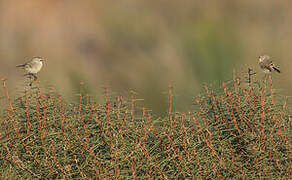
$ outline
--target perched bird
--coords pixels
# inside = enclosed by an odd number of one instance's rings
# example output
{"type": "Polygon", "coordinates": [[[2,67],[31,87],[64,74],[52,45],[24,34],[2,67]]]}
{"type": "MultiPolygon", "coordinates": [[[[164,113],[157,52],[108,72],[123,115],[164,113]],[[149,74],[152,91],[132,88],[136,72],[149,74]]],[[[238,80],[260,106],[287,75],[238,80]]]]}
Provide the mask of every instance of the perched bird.
{"type": "Polygon", "coordinates": [[[37,78],[36,74],[41,70],[43,65],[44,59],[41,57],[33,57],[30,61],[24,64],[19,65],[15,66],[18,67],[23,68],[26,72],[27,74],[24,75],[31,77],[33,76],[35,81],[37,78]]]}
{"type": "Polygon", "coordinates": [[[264,72],[269,73],[273,71],[275,71],[279,73],[280,73],[280,70],[276,67],[275,66],[272,61],[270,57],[271,56],[265,55],[261,55],[263,56],[259,56],[259,65],[262,70],[264,70],[264,72]]]}

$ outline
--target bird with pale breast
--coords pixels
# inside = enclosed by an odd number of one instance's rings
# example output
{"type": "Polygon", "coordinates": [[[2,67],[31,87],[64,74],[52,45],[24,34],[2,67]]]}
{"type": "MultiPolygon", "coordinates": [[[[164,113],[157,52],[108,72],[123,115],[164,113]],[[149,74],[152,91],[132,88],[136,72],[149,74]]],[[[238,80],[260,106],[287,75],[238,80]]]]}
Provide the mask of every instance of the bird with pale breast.
{"type": "Polygon", "coordinates": [[[18,67],[22,68],[26,71],[27,75],[26,73],[25,75],[30,77],[33,76],[35,81],[36,79],[37,81],[37,76],[36,74],[42,69],[44,60],[42,57],[33,57],[30,61],[24,64],[19,65],[15,66],[18,67]]]}
{"type": "Polygon", "coordinates": [[[278,69],[280,68],[275,67],[275,65],[273,63],[272,58],[271,60],[270,56],[266,55],[262,55],[260,56],[259,57],[259,65],[262,70],[264,70],[264,72],[269,73],[273,72],[274,71],[278,72],[278,73],[282,72],[278,69]]]}

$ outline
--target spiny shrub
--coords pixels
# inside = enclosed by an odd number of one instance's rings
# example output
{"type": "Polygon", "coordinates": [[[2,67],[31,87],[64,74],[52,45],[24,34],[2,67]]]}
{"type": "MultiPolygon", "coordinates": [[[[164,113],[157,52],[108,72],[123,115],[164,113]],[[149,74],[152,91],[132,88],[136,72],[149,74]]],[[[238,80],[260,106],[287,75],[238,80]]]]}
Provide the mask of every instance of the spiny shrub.
{"type": "Polygon", "coordinates": [[[105,103],[101,104],[96,103],[90,96],[84,94],[80,87],[80,98],[78,103],[68,104],[53,89],[41,90],[36,82],[33,88],[28,88],[22,96],[11,100],[4,79],[3,85],[7,106],[1,117],[0,164],[0,173],[2,178],[17,179],[128,179],[258,179],[266,178],[273,179],[291,179],[291,125],[285,98],[275,95],[269,82],[245,84],[245,77],[234,76],[233,81],[222,84],[218,89],[211,86],[204,86],[203,91],[194,100],[193,112],[179,113],[174,108],[174,96],[170,87],[169,92],[169,107],[167,116],[156,118],[150,111],[136,105],[136,100],[133,95],[127,100],[120,96],[112,97],[105,88],[105,103]]]}
{"type": "MultiPolygon", "coordinates": [[[[198,158],[197,168],[203,170],[202,174],[209,174],[208,178],[214,179],[215,177],[221,179],[227,178],[236,179],[253,179],[270,178],[274,179],[281,178],[290,178],[291,160],[291,125],[286,104],[286,100],[279,96],[274,97],[272,86],[267,87],[267,79],[262,83],[249,84],[249,86],[243,83],[245,78],[239,78],[234,75],[233,83],[229,84],[223,83],[221,89],[216,92],[210,87],[204,86],[205,93],[195,98],[199,109],[194,117],[196,129],[195,136],[202,147],[197,149],[198,158]]],[[[203,175],[203,180],[207,177],[203,175]]]]}

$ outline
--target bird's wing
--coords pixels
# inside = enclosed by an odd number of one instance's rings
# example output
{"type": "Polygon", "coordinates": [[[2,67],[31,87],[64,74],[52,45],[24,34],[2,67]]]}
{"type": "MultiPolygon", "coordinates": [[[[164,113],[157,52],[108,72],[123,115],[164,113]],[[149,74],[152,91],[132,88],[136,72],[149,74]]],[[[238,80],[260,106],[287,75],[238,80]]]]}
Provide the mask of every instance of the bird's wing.
{"type": "Polygon", "coordinates": [[[27,66],[31,67],[32,66],[30,61],[28,62],[27,62],[23,64],[18,65],[15,67],[26,67],[27,66]]]}
{"type": "Polygon", "coordinates": [[[33,64],[34,63],[30,61],[30,62],[25,63],[25,66],[28,67],[32,68],[33,64]]]}
{"type": "Polygon", "coordinates": [[[266,69],[270,71],[270,72],[273,71],[272,66],[272,60],[270,59],[266,59],[261,62],[259,64],[262,69],[266,69]]]}
{"type": "Polygon", "coordinates": [[[273,66],[267,65],[266,68],[267,69],[271,72],[273,71],[273,66]]]}
{"type": "Polygon", "coordinates": [[[270,59],[266,59],[265,62],[265,64],[272,64],[272,60],[270,59]]]}

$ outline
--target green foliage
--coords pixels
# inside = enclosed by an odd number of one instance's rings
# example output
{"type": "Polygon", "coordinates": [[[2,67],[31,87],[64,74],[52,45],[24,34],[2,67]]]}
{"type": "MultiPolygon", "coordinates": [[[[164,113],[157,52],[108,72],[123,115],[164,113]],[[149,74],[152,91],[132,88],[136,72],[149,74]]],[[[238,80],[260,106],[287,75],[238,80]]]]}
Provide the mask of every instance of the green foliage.
{"type": "MultiPolygon", "coordinates": [[[[81,88],[79,103],[69,104],[63,101],[62,97],[50,89],[45,92],[41,90],[36,82],[35,88],[30,88],[20,97],[14,100],[7,98],[8,105],[2,116],[0,151],[0,173],[3,177],[30,179],[90,179],[94,178],[107,179],[144,179],[148,178],[163,179],[260,179],[265,178],[274,179],[278,178],[285,179],[291,178],[291,125],[289,119],[288,110],[282,98],[274,94],[267,82],[259,83],[245,84],[244,80],[234,75],[234,80],[215,89],[210,86],[205,86],[203,92],[195,98],[194,112],[182,113],[176,112],[174,108],[174,97],[170,88],[169,93],[169,108],[167,117],[155,118],[151,112],[136,105],[136,99],[132,96],[128,101],[121,96],[111,97],[106,90],[105,95],[105,104],[99,104],[83,93],[81,88]]],[[[8,98],[8,90],[5,94],[8,98]]]]}
{"type": "Polygon", "coordinates": [[[240,56],[241,52],[240,44],[237,39],[236,32],[227,24],[223,22],[219,21],[204,20],[199,24],[194,24],[187,26],[183,38],[182,38],[185,56],[196,72],[195,77],[196,77],[203,82],[209,82],[213,80],[221,80],[226,79],[231,71],[233,66],[241,60],[240,56]]]}

